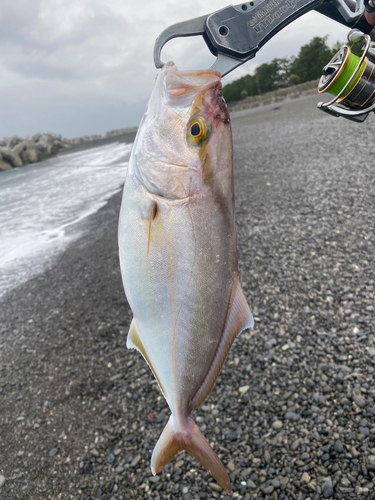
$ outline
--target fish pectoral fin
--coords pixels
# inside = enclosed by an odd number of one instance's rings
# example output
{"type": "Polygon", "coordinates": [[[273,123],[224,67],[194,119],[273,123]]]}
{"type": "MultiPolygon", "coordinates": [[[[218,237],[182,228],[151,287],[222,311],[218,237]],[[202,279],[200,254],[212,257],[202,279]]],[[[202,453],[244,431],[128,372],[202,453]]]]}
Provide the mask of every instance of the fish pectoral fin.
{"type": "Polygon", "coordinates": [[[216,352],[213,361],[210,366],[203,382],[198,390],[191,400],[190,404],[191,409],[194,409],[204,401],[211,390],[218,375],[232,343],[237,335],[243,330],[254,326],[254,321],[239,280],[238,275],[233,284],[228,305],[226,318],[221,338],[216,352]]]}
{"type": "Polygon", "coordinates": [[[151,205],[149,217],[149,223],[148,238],[147,255],[147,259],[148,259],[150,247],[151,239],[151,233],[152,223],[156,216],[157,212],[157,204],[154,200],[151,205]]]}
{"type": "Polygon", "coordinates": [[[151,459],[151,470],[154,475],[170,462],[173,457],[182,450],[185,450],[191,454],[205,467],[228,494],[231,492],[230,480],[226,469],[217,455],[192,419],[189,416],[186,421],[186,427],[179,432],[175,430],[173,418],[172,414],[159,439],[153,451],[151,459]]]}
{"type": "Polygon", "coordinates": [[[154,376],[157,381],[162,392],[165,398],[165,393],[163,389],[162,385],[159,379],[141,340],[136,327],[134,317],[129,329],[127,340],[127,345],[126,343],[128,349],[135,349],[142,354],[142,355],[152,371],[154,376]]]}

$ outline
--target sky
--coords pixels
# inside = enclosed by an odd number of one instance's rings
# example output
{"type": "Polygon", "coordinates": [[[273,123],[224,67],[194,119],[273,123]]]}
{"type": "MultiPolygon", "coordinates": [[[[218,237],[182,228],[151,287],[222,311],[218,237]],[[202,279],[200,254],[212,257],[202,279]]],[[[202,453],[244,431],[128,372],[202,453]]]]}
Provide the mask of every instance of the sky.
{"type": "MultiPolygon", "coordinates": [[[[138,125],[150,94],[157,71],[153,63],[153,49],[156,38],[163,30],[172,24],[216,11],[230,4],[229,0],[192,0],[185,2],[174,0],[148,0],[144,2],[129,0],[0,0],[0,137],[17,135],[23,137],[39,132],[55,132],[67,137],[76,137],[88,134],[103,134],[109,130],[138,125]]],[[[330,47],[337,41],[344,42],[349,29],[316,13],[308,13],[294,22],[279,33],[259,51],[255,58],[238,68],[223,79],[224,84],[254,71],[257,66],[276,57],[288,57],[298,54],[300,47],[316,36],[327,36],[330,47]]],[[[162,61],[173,60],[180,69],[205,69],[213,65],[214,59],[201,37],[173,39],[162,50],[162,61]]]]}

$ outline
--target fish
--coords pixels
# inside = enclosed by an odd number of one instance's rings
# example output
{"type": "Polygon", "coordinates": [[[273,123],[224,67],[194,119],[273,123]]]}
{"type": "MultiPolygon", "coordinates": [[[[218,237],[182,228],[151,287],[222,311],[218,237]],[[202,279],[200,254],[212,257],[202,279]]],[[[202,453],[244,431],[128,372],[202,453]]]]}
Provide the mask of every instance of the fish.
{"type": "Polygon", "coordinates": [[[156,79],[146,111],[139,127],[130,158],[123,193],[119,223],[119,250],[121,273],[126,296],[133,313],[126,346],[138,350],[147,362],[171,411],[170,417],[152,453],[151,470],[154,475],[184,449],[195,457],[227,492],[231,491],[230,479],[223,464],[189,414],[208,397],[232,343],[238,333],[255,324],[239,280],[234,202],[232,134],[229,113],[222,94],[221,74],[211,70],[180,71],[170,62],[163,66],[156,79]]]}

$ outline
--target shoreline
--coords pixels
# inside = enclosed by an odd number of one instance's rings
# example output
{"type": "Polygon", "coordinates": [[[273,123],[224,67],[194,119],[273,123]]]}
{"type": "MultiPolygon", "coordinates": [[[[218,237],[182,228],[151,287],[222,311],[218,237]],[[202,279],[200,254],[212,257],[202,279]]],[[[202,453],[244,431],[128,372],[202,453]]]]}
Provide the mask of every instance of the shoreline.
{"type": "MultiPolygon", "coordinates": [[[[233,490],[241,500],[296,498],[302,500],[338,496],[367,500],[375,497],[375,336],[374,327],[375,259],[373,249],[375,168],[368,147],[372,140],[371,127],[353,127],[352,123],[327,117],[313,107],[316,97],[238,113],[232,120],[234,139],[236,211],[238,234],[239,270],[244,291],[255,319],[255,328],[238,335],[211,394],[192,415],[230,473],[233,490]]],[[[121,195],[119,191],[99,211],[80,222],[84,235],[69,245],[44,272],[8,293],[0,306],[0,475],[6,478],[0,492],[7,500],[71,499],[138,500],[171,500],[229,499],[195,459],[183,452],[153,478],[150,469],[150,456],[170,413],[143,358],[137,352],[126,349],[126,335],[132,317],[122,286],[118,260],[117,224],[121,195]]]]}
{"type": "Polygon", "coordinates": [[[106,137],[101,138],[94,141],[73,145],[59,152],[57,156],[63,156],[63,155],[82,151],[87,150],[106,145],[117,143],[123,143],[128,144],[133,143],[137,132],[132,132],[116,136],[106,137]]]}

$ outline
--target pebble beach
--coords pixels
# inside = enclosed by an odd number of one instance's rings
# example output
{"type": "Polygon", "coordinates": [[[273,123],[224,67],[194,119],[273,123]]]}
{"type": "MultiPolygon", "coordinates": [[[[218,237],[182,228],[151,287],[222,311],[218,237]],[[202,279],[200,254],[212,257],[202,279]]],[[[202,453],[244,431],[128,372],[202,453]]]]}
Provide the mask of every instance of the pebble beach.
{"type": "Polygon", "coordinates": [[[137,352],[126,350],[126,337],[132,316],[123,291],[118,260],[117,225],[122,193],[116,193],[103,208],[78,223],[83,236],[74,240],[62,254],[51,259],[45,271],[3,296],[0,305],[0,499],[36,499],[175,500],[224,499],[317,500],[327,498],[351,500],[375,498],[375,410],[374,247],[375,207],[374,116],[361,125],[327,116],[315,108],[319,98],[314,94],[232,113],[239,271],[243,288],[255,320],[255,327],[240,334],[233,345],[212,392],[192,416],[230,473],[232,493],[229,497],[195,459],[183,451],[154,478],[150,470],[151,453],[167,421],[170,411],[145,361],[137,352]]]}

